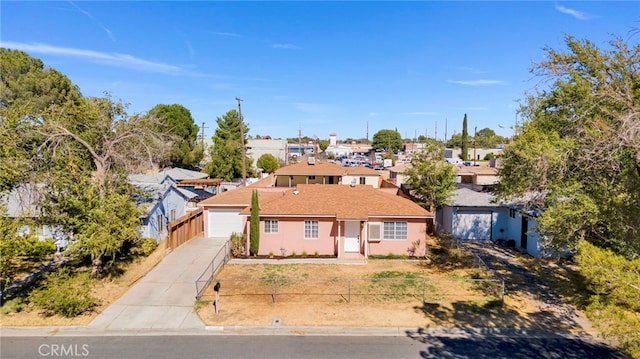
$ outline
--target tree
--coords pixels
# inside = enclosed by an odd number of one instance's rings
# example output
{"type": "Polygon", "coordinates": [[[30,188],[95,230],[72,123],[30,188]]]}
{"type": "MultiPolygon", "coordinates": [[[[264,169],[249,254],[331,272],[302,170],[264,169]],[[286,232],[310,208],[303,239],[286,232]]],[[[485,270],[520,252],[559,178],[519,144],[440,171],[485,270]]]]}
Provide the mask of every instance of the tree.
{"type": "Polygon", "coordinates": [[[188,168],[192,168],[200,162],[204,155],[203,144],[198,141],[199,128],[194,122],[189,110],[183,106],[178,104],[167,105],[165,104],[158,104],[148,112],[149,116],[154,116],[159,122],[158,131],[162,133],[167,133],[175,136],[175,139],[168,163],[164,164],[173,167],[188,168]]]}
{"type": "Polygon", "coordinates": [[[260,234],[259,199],[257,190],[253,190],[252,195],[250,215],[250,255],[257,255],[259,248],[260,234]]]}
{"type": "Polygon", "coordinates": [[[0,191],[8,191],[20,182],[24,181],[30,177],[37,165],[33,160],[41,158],[41,153],[36,152],[41,139],[33,132],[33,127],[49,108],[55,106],[70,109],[79,107],[83,100],[77,87],[64,75],[52,68],[46,68],[41,60],[32,57],[21,51],[0,48],[0,191]]]}
{"type": "MultiPolygon", "coordinates": [[[[216,121],[218,126],[212,138],[213,144],[210,150],[211,160],[205,168],[205,172],[209,173],[211,177],[224,179],[229,181],[235,178],[243,178],[242,167],[242,149],[240,132],[240,119],[237,110],[230,110],[223,117],[218,117],[216,121]]],[[[255,175],[251,167],[252,159],[245,155],[246,175],[251,176],[255,175]]],[[[246,144],[246,136],[249,131],[249,127],[243,122],[245,139],[246,144]]]]}
{"type": "Polygon", "coordinates": [[[327,140],[320,140],[318,143],[318,145],[320,149],[321,152],[323,152],[327,149],[330,144],[331,143],[327,140]]]}
{"type": "Polygon", "coordinates": [[[278,159],[274,156],[271,154],[267,153],[262,155],[261,155],[257,161],[257,167],[262,169],[265,173],[272,173],[276,171],[280,166],[279,165],[278,159]]]}
{"type": "Polygon", "coordinates": [[[497,189],[502,199],[528,199],[526,205],[540,209],[542,213],[538,220],[540,233],[550,246],[562,249],[573,249],[581,241],[589,241],[598,247],[611,250],[628,258],[637,258],[640,254],[640,242],[636,239],[640,229],[640,78],[640,44],[630,48],[621,39],[613,39],[608,50],[601,50],[589,41],[579,41],[568,35],[565,40],[569,51],[562,52],[547,48],[548,59],[534,66],[533,73],[553,79],[550,89],[530,95],[520,111],[525,120],[522,131],[503,152],[503,167],[500,171],[501,181],[497,189]]]}
{"type": "Polygon", "coordinates": [[[463,126],[461,138],[461,158],[464,162],[468,160],[468,141],[469,139],[467,127],[467,115],[465,112],[463,122],[463,126]]]}
{"type": "Polygon", "coordinates": [[[386,150],[391,152],[400,150],[403,148],[403,144],[402,139],[400,133],[394,130],[382,129],[384,130],[380,130],[373,135],[372,147],[376,150],[386,150]]]}
{"type": "Polygon", "coordinates": [[[432,212],[450,203],[450,198],[456,188],[456,171],[454,167],[443,160],[444,156],[444,148],[442,144],[435,141],[432,141],[427,143],[424,151],[414,154],[411,161],[412,166],[404,172],[408,178],[407,182],[420,205],[432,212]]]}

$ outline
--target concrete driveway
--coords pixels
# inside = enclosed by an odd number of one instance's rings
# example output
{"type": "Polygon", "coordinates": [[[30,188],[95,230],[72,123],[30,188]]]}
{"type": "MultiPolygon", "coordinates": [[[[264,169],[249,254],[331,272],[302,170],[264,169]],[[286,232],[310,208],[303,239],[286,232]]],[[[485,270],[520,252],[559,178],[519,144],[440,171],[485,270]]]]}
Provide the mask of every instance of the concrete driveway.
{"type": "Polygon", "coordinates": [[[196,290],[195,282],[207,268],[215,256],[226,243],[228,239],[198,237],[184,244],[165,256],[161,262],[90,323],[89,328],[108,330],[154,329],[204,329],[205,325],[197,315],[194,309],[196,290]]]}

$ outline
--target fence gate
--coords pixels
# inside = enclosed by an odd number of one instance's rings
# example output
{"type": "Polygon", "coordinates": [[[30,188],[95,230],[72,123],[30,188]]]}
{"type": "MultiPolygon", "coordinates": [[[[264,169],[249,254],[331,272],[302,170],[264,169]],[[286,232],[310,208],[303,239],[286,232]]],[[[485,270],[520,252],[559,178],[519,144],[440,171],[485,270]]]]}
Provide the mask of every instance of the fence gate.
{"type": "Polygon", "coordinates": [[[192,239],[199,236],[203,236],[204,232],[203,209],[199,208],[198,210],[190,212],[179,218],[175,221],[168,224],[168,233],[166,243],[166,248],[172,250],[192,239]]]}

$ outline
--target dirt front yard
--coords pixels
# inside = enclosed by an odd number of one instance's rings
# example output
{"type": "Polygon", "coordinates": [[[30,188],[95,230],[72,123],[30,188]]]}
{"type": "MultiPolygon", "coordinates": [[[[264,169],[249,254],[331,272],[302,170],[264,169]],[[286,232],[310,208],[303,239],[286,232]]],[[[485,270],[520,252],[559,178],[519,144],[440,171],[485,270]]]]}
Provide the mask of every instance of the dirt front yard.
{"type": "Polygon", "coordinates": [[[470,262],[459,261],[454,264],[430,263],[423,260],[386,260],[376,259],[363,265],[319,264],[227,264],[214,279],[221,283],[219,314],[215,313],[213,303],[214,293],[212,287],[208,288],[196,308],[204,323],[213,326],[269,326],[273,325],[296,326],[395,327],[486,327],[551,329],[555,331],[573,329],[559,322],[551,328],[541,327],[537,320],[541,314],[535,298],[515,293],[507,294],[502,302],[501,284],[493,281],[476,281],[477,278],[491,279],[491,274],[481,271],[470,262]]]}

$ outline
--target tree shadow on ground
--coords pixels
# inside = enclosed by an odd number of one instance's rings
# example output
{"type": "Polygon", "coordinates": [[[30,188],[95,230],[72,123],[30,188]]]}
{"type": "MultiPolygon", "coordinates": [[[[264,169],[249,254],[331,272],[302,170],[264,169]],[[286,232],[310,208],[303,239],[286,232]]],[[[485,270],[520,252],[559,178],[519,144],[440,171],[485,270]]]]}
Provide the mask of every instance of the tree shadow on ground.
{"type": "Polygon", "coordinates": [[[406,336],[421,343],[426,347],[418,352],[420,357],[432,359],[463,358],[502,358],[519,359],[542,358],[564,358],[573,359],[596,358],[612,358],[629,359],[629,356],[601,343],[594,342],[588,338],[572,337],[567,337],[560,335],[549,335],[543,336],[530,333],[505,332],[497,333],[487,330],[459,330],[455,332],[432,332],[423,328],[419,328],[414,331],[410,330],[406,331],[406,336]]]}

